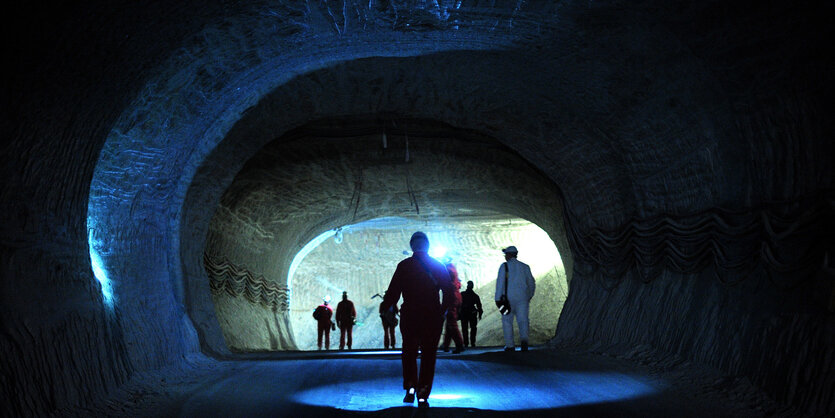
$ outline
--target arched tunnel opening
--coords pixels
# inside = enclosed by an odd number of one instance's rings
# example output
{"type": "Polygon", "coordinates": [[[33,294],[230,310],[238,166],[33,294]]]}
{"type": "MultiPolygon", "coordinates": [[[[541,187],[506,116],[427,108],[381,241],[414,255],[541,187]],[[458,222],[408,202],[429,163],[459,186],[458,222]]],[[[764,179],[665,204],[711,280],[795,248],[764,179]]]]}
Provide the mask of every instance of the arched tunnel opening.
{"type": "Polygon", "coordinates": [[[458,354],[439,352],[431,402],[441,415],[528,416],[832,416],[835,412],[835,186],[832,118],[828,117],[833,88],[830,14],[824,2],[657,1],[245,1],[113,2],[45,6],[22,4],[9,8],[5,82],[2,88],[2,222],[0,314],[0,412],[5,416],[230,416],[411,415],[414,405],[402,405],[402,366],[397,351],[365,349],[378,346],[373,308],[415,230],[425,230],[437,246],[446,246],[486,306],[479,347],[458,354]],[[505,352],[499,339],[494,283],[505,246],[516,245],[536,276],[530,352],[505,352]],[[356,351],[312,351],[312,309],[326,293],[337,303],[342,290],[363,304],[356,351]]]}
{"type": "Polygon", "coordinates": [[[329,294],[334,309],[344,290],[349,292],[359,313],[354,348],[381,348],[383,343],[374,295],[383,293],[398,262],[410,254],[408,236],[419,229],[429,234],[433,250],[448,249],[465,288],[470,279],[484,298],[486,315],[480,329],[482,345],[503,345],[500,314],[489,302],[495,293],[496,271],[504,260],[500,250],[512,244],[521,249],[520,260],[527,261],[539,283],[537,296],[532,301],[531,344],[542,344],[554,337],[558,318],[568,292],[565,267],[558,246],[570,257],[561,212],[562,201],[557,186],[514,152],[494,139],[473,131],[458,129],[435,121],[368,117],[318,121],[299,127],[269,143],[246,163],[225,191],[210,223],[204,258],[215,311],[227,347],[234,352],[316,349],[316,325],[310,313],[329,294]]]}
{"type": "MultiPolygon", "coordinates": [[[[468,281],[472,281],[475,294],[483,296],[483,316],[477,323],[477,341],[480,346],[503,347],[501,315],[490,302],[496,290],[496,271],[504,260],[500,249],[516,242],[521,254],[520,260],[529,263],[538,288],[530,307],[530,344],[542,345],[554,337],[559,316],[568,291],[564,268],[558,250],[546,232],[534,224],[520,218],[499,214],[461,217],[440,217],[430,222],[398,217],[378,218],[324,232],[323,239],[303,258],[298,254],[294,260],[301,259],[296,270],[291,267],[288,279],[290,321],[296,348],[303,350],[317,350],[316,323],[310,318],[314,308],[328,298],[335,309],[343,292],[347,292],[357,311],[356,328],[352,330],[352,349],[373,349],[385,347],[379,304],[397,263],[412,253],[407,243],[412,231],[425,231],[430,239],[430,253],[436,259],[454,264],[459,276],[462,291],[466,290],[468,281]]],[[[403,341],[400,329],[395,328],[396,341],[403,341]]],[[[332,336],[331,349],[338,347],[338,340],[332,336]]],[[[520,344],[517,335],[515,343],[520,344]]]]}

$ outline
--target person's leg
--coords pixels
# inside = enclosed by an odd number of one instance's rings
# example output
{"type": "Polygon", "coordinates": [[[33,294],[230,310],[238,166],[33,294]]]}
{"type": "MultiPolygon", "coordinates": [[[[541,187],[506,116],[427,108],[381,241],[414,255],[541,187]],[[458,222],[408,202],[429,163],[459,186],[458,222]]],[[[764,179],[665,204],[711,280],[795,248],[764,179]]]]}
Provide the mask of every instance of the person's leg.
{"type": "Polygon", "coordinates": [[[457,320],[451,320],[450,323],[451,338],[455,343],[456,347],[455,351],[460,353],[464,347],[464,342],[461,333],[459,329],[457,320]]]}
{"type": "Polygon", "coordinates": [[[444,351],[448,351],[449,349],[450,342],[453,337],[451,331],[451,321],[448,319],[444,321],[444,334],[443,341],[441,347],[444,351]]]}
{"type": "Polygon", "coordinates": [[[469,343],[468,330],[468,326],[469,320],[466,318],[462,318],[461,321],[461,328],[463,339],[463,340],[464,347],[467,347],[469,343]]]}
{"type": "Polygon", "coordinates": [[[330,342],[329,341],[329,337],[331,329],[330,326],[325,325],[325,350],[329,350],[329,346],[330,342]]]}
{"type": "Polygon", "coordinates": [[[474,347],[476,346],[477,326],[478,319],[476,318],[472,318],[469,320],[470,324],[471,331],[471,337],[470,344],[473,348],[474,347]]]}
{"type": "Polygon", "coordinates": [[[339,350],[343,350],[345,345],[346,336],[347,330],[345,327],[341,327],[343,328],[340,328],[339,350]]]}
{"type": "Polygon", "coordinates": [[[322,344],[323,334],[324,330],[321,324],[317,324],[317,336],[318,334],[317,345],[317,346],[320,351],[322,348],[322,344]]]}
{"type": "Polygon", "coordinates": [[[505,349],[515,348],[514,342],[513,333],[513,317],[515,310],[515,306],[509,315],[502,315],[502,324],[505,343],[505,349]]]}
{"type": "Polygon", "coordinates": [[[347,346],[349,350],[352,348],[352,325],[348,325],[347,327],[346,325],[347,339],[347,346]]]}
{"type": "Polygon", "coordinates": [[[383,326],[384,334],[384,349],[388,349],[389,347],[389,328],[384,322],[383,326]]]}
{"type": "Polygon", "coordinates": [[[396,348],[395,330],[395,326],[390,326],[389,331],[390,329],[390,339],[391,347],[392,349],[396,348]]]}
{"type": "Polygon", "coordinates": [[[406,332],[401,327],[401,333],[403,337],[403,344],[401,357],[403,374],[403,388],[406,390],[417,387],[418,381],[417,357],[418,351],[418,340],[412,335],[406,332]]]}
{"type": "Polygon", "coordinates": [[[519,303],[517,309],[516,318],[519,329],[520,339],[523,351],[527,349],[529,338],[529,303],[519,303]]]}
{"type": "Polygon", "coordinates": [[[418,379],[417,393],[419,401],[428,399],[433,383],[438,344],[440,339],[441,329],[441,323],[433,327],[428,326],[424,326],[421,332],[421,352],[420,373],[418,379]]]}

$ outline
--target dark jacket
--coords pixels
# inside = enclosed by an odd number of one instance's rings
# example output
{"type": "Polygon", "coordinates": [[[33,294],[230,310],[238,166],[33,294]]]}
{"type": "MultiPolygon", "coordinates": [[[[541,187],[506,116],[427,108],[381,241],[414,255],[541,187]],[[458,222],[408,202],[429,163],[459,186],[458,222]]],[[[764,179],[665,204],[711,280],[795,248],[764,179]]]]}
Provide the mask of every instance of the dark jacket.
{"type": "Polygon", "coordinates": [[[341,328],[345,326],[349,326],[353,325],[353,321],[357,316],[356,312],[355,307],[352,301],[348,300],[341,300],[337,306],[336,313],[335,317],[337,325],[341,328]]]}
{"type": "Polygon", "coordinates": [[[400,307],[401,328],[407,328],[413,326],[419,327],[425,324],[441,326],[446,311],[454,306],[454,290],[452,282],[445,266],[431,257],[425,252],[415,252],[412,256],[400,262],[397,267],[380,308],[381,313],[396,303],[403,295],[403,302],[400,307]],[[435,283],[422,265],[421,260],[431,272],[435,279],[435,283]],[[439,301],[439,289],[443,294],[442,301],[439,301]]]}
{"type": "Polygon", "coordinates": [[[461,319],[472,319],[476,318],[483,313],[480,297],[471,289],[461,292],[462,299],[461,314],[461,319]]]}

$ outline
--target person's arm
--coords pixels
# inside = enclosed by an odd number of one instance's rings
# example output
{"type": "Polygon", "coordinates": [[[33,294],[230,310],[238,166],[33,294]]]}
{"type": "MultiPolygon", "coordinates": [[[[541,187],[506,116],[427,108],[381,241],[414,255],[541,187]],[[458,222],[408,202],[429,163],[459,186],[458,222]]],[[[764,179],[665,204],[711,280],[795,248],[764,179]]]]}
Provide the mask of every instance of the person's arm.
{"type": "Polygon", "coordinates": [[[528,299],[530,300],[534,296],[536,287],[535,280],[532,274],[531,270],[529,266],[526,266],[526,278],[528,293],[528,299]]]}
{"type": "Polygon", "coordinates": [[[480,320],[482,317],[483,311],[479,296],[473,292],[474,302],[474,304],[478,313],[478,319],[480,320]]]}
{"type": "Polygon", "coordinates": [[[383,301],[380,305],[380,312],[381,314],[394,305],[395,305],[400,298],[402,291],[402,282],[403,270],[400,264],[399,264],[394,273],[384,297],[383,301]]]}
{"type": "Polygon", "coordinates": [[[351,307],[351,321],[355,320],[357,316],[357,312],[356,311],[355,306],[352,302],[351,307]]]}
{"type": "Polygon", "coordinates": [[[495,299],[496,305],[499,306],[499,301],[504,291],[504,282],[505,278],[503,274],[503,271],[505,264],[502,264],[499,268],[497,276],[496,284],[495,299]]]}
{"type": "Polygon", "coordinates": [[[454,294],[455,288],[448,270],[444,265],[434,273],[436,275],[442,292],[442,311],[446,313],[452,312],[455,307],[456,298],[454,294]]]}

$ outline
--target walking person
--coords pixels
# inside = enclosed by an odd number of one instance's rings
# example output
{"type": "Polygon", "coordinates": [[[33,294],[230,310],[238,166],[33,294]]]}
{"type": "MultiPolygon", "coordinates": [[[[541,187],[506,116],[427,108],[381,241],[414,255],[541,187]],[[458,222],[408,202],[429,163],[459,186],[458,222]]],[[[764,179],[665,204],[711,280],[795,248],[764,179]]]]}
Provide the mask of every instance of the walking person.
{"type": "Polygon", "coordinates": [[[342,300],[337,306],[335,317],[336,317],[336,323],[340,330],[340,341],[339,349],[343,350],[346,345],[346,336],[347,338],[347,347],[349,351],[352,346],[352,329],[357,315],[355,308],[354,303],[348,299],[347,291],[343,291],[342,300]]]}
{"type": "Polygon", "coordinates": [[[398,323],[397,317],[399,313],[397,305],[395,304],[384,310],[382,309],[383,302],[381,302],[380,314],[384,335],[384,349],[394,349],[396,344],[395,330],[398,323]]]}
{"type": "Polygon", "coordinates": [[[403,387],[406,391],[404,402],[413,403],[417,395],[418,408],[429,408],[428,399],[432,388],[438,344],[446,311],[452,307],[454,301],[453,286],[445,266],[428,255],[429,240],[423,232],[417,231],[412,236],[409,243],[414,254],[398,264],[380,308],[381,312],[396,304],[402,294],[404,300],[400,309],[401,316],[400,327],[403,338],[402,356],[403,387]],[[418,349],[421,353],[420,370],[417,365],[418,349]],[[443,299],[439,302],[438,291],[443,292],[443,299]]]}
{"type": "Polygon", "coordinates": [[[447,311],[443,342],[441,345],[443,351],[447,352],[451,341],[454,341],[456,347],[452,354],[457,354],[464,351],[464,342],[458,326],[458,314],[462,304],[462,296],[459,289],[461,285],[457,270],[452,262],[451,258],[447,257],[444,262],[453,284],[453,291],[454,303],[452,308],[447,311]]]}
{"type": "Polygon", "coordinates": [[[535,282],[529,266],[517,260],[518,252],[516,246],[510,246],[502,250],[505,255],[506,262],[500,266],[497,277],[495,299],[497,306],[501,307],[502,296],[505,295],[510,305],[510,313],[502,316],[502,324],[505,343],[505,351],[515,351],[513,321],[515,316],[518,327],[522,352],[528,350],[529,312],[529,303],[535,292],[535,282]]]}
{"type": "Polygon", "coordinates": [[[324,338],[324,342],[325,350],[329,350],[329,345],[330,341],[329,337],[331,329],[335,329],[335,325],[331,320],[333,313],[333,309],[329,306],[330,296],[325,296],[323,299],[323,304],[318,306],[313,313],[313,317],[317,322],[317,333],[318,337],[317,342],[318,349],[321,350],[323,345],[323,336],[324,338]]]}
{"type": "Polygon", "coordinates": [[[482,318],[483,312],[480,298],[473,290],[474,285],[473,281],[468,281],[466,290],[461,293],[462,303],[460,313],[461,329],[463,336],[463,343],[464,347],[468,346],[472,347],[476,347],[477,323],[482,318]]]}

